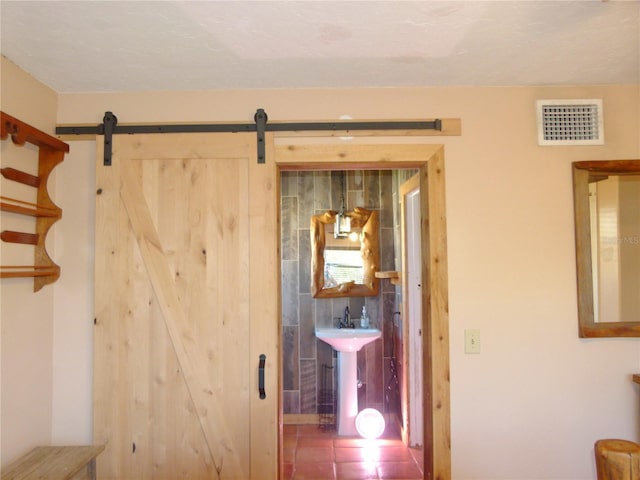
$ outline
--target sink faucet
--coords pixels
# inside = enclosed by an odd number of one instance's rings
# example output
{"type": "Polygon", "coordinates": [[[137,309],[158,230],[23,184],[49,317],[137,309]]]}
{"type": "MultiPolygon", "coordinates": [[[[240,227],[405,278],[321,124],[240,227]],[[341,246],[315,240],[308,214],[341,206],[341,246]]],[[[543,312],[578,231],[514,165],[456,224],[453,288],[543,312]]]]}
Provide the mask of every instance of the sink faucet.
{"type": "Polygon", "coordinates": [[[337,328],[355,328],[355,326],[350,320],[350,314],[349,307],[347,306],[344,311],[344,315],[342,321],[341,320],[337,328]]]}

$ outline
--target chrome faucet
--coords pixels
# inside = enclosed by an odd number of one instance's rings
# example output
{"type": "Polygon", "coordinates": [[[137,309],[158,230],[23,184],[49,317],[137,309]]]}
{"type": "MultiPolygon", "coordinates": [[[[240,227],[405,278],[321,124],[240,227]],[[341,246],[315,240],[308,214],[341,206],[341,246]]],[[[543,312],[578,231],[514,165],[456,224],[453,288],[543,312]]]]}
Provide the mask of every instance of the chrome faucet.
{"type": "Polygon", "coordinates": [[[346,306],[344,312],[343,319],[339,322],[338,328],[355,328],[355,326],[350,320],[350,311],[348,306],[346,306]]]}

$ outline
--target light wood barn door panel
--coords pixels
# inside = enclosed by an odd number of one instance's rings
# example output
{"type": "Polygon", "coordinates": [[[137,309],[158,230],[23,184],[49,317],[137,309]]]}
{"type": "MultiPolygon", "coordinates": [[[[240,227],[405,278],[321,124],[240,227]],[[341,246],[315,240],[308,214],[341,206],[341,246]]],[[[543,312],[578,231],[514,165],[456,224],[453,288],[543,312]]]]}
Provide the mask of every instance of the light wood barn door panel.
{"type": "Polygon", "coordinates": [[[228,479],[275,478],[277,469],[277,318],[277,284],[275,214],[275,170],[272,164],[258,165],[255,159],[255,136],[234,134],[190,134],[115,137],[112,166],[97,165],[94,399],[94,442],[107,444],[98,461],[99,478],[127,479],[228,479]],[[267,354],[267,400],[258,399],[257,378],[258,356],[267,354]],[[257,285],[255,278],[266,280],[257,285]]]}

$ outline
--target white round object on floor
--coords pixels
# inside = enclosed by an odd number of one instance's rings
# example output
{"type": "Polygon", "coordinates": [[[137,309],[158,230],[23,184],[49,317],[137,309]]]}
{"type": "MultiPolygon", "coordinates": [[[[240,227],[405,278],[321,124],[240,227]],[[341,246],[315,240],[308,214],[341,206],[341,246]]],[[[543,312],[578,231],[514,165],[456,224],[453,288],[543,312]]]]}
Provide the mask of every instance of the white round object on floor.
{"type": "Polygon", "coordinates": [[[375,439],[379,437],[384,433],[385,427],[385,421],[383,415],[378,410],[371,408],[367,408],[360,411],[355,420],[357,432],[363,437],[369,439],[375,439]]]}

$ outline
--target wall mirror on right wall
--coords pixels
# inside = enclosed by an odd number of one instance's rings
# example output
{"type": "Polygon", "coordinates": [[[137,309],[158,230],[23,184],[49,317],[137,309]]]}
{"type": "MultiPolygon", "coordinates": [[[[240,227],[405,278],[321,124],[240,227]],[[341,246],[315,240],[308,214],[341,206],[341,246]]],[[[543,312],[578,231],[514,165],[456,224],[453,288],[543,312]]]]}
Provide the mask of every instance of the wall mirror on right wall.
{"type": "Polygon", "coordinates": [[[640,337],[640,160],[618,160],[614,161],[585,161],[573,163],[573,173],[579,328],[579,337],[640,337]]]}

